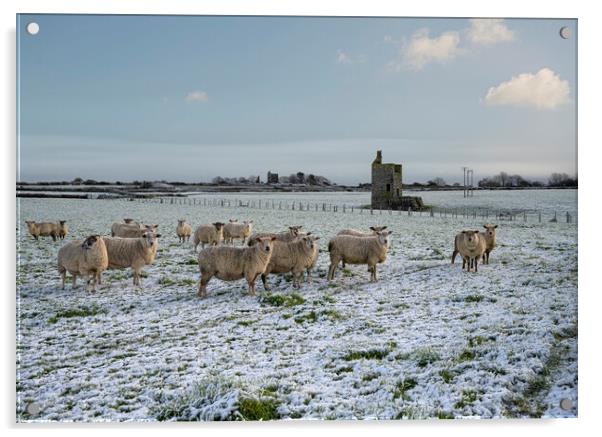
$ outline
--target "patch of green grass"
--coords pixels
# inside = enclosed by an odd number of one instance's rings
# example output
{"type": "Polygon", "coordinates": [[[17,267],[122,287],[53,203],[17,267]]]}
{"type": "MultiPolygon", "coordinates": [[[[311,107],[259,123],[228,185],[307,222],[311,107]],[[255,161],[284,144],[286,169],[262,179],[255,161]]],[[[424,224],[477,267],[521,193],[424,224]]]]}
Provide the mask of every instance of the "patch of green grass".
{"type": "Polygon", "coordinates": [[[444,369],[440,371],[439,374],[445,383],[449,383],[453,380],[454,376],[452,372],[447,369],[444,369]]]}
{"type": "Polygon", "coordinates": [[[305,299],[300,295],[296,293],[293,293],[288,295],[270,294],[265,294],[262,299],[262,303],[265,303],[273,306],[280,307],[291,307],[305,303],[305,299]]]}
{"type": "Polygon", "coordinates": [[[447,412],[439,410],[440,411],[437,411],[436,417],[439,419],[449,420],[450,419],[455,419],[455,417],[451,412],[447,412]]]}
{"type": "Polygon", "coordinates": [[[440,356],[437,352],[430,348],[426,348],[422,349],[414,350],[413,356],[417,364],[421,368],[440,360],[440,356]]]}
{"type": "Polygon", "coordinates": [[[88,317],[100,314],[105,314],[107,311],[95,304],[90,306],[85,306],[58,311],[56,314],[48,319],[48,323],[53,324],[57,323],[59,319],[64,318],[69,318],[88,317]]]}
{"type": "Polygon", "coordinates": [[[346,373],[353,372],[353,367],[349,366],[344,366],[336,369],[334,371],[335,374],[339,375],[342,373],[346,373]]]}
{"type": "Polygon", "coordinates": [[[195,279],[189,278],[183,278],[185,279],[181,279],[178,281],[178,285],[183,286],[189,286],[196,285],[197,281],[195,279]]]}
{"type": "Polygon", "coordinates": [[[244,420],[257,421],[278,420],[280,416],[277,410],[278,404],[275,400],[271,399],[244,398],[240,400],[239,407],[239,412],[244,420]]]}
{"type": "Polygon", "coordinates": [[[409,400],[406,392],[416,387],[417,383],[416,379],[412,378],[408,378],[401,381],[396,384],[395,389],[393,393],[393,399],[401,398],[404,400],[409,400]]]}
{"type": "Polygon", "coordinates": [[[158,282],[159,285],[168,286],[175,285],[176,283],[174,280],[169,277],[165,276],[164,276],[160,278],[158,282]]]}
{"type": "Polygon", "coordinates": [[[573,326],[561,329],[561,330],[552,333],[553,336],[556,341],[560,341],[566,339],[572,338],[576,338],[578,335],[578,329],[577,325],[573,325],[573,326]]]}
{"type": "Polygon", "coordinates": [[[462,409],[466,406],[471,405],[477,400],[477,393],[473,390],[463,390],[461,394],[461,399],[454,404],[454,408],[462,409]]]}
{"type": "Polygon", "coordinates": [[[294,321],[299,324],[301,324],[305,322],[314,322],[317,320],[318,316],[316,312],[312,310],[311,312],[302,315],[297,317],[295,317],[294,321]]]}
{"type": "Polygon", "coordinates": [[[181,264],[188,265],[198,265],[198,260],[195,258],[189,258],[189,259],[182,262],[181,263],[181,264]]]}
{"type": "Polygon", "coordinates": [[[342,357],[344,361],[351,361],[361,359],[368,359],[381,360],[387,356],[391,351],[388,349],[370,349],[363,351],[351,351],[342,357]]]}
{"type": "Polygon", "coordinates": [[[467,302],[480,302],[485,298],[481,295],[476,294],[472,295],[469,295],[464,298],[464,301],[467,302]]]}
{"type": "Polygon", "coordinates": [[[473,350],[465,349],[466,350],[462,351],[458,357],[458,361],[461,362],[470,361],[475,359],[476,355],[476,354],[473,350]]]}
{"type": "Polygon", "coordinates": [[[379,373],[375,372],[371,372],[362,376],[362,381],[368,382],[375,379],[379,378],[381,376],[379,373]]]}
{"type": "Polygon", "coordinates": [[[239,325],[244,327],[249,326],[254,323],[258,321],[259,320],[243,320],[236,323],[239,325]]]}

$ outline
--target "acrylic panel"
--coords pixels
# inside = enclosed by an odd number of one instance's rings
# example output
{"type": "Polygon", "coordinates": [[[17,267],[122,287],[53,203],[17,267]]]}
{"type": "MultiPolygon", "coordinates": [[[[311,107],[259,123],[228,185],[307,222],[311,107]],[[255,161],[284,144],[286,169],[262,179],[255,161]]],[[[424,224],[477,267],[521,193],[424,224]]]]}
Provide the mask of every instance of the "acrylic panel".
{"type": "Polygon", "coordinates": [[[17,326],[16,421],[141,421],[552,418],[577,417],[577,19],[238,16],[186,16],[21,14],[17,16],[17,326]]]}

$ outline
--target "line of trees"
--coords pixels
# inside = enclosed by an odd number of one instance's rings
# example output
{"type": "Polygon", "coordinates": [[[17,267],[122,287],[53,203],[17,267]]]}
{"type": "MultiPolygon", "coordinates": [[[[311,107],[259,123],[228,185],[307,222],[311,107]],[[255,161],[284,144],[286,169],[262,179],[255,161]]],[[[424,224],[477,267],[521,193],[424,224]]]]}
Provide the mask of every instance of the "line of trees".
{"type": "Polygon", "coordinates": [[[510,174],[506,172],[500,172],[499,174],[489,177],[481,179],[478,183],[478,186],[484,188],[503,188],[526,187],[578,187],[578,182],[577,178],[573,178],[565,173],[552,173],[546,184],[545,182],[529,180],[517,174],[510,174]]]}

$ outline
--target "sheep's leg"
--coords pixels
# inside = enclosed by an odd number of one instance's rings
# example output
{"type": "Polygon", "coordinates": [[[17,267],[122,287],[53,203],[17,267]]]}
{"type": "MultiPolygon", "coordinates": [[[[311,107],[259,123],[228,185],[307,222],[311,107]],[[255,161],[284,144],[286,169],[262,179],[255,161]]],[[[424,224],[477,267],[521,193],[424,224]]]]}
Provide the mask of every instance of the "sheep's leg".
{"type": "Polygon", "coordinates": [[[293,271],[293,287],[296,288],[300,288],[300,280],[303,274],[303,271],[300,272],[296,271],[298,272],[293,271]]]}
{"type": "Polygon", "coordinates": [[[330,280],[334,279],[334,275],[336,270],[337,264],[338,266],[338,260],[336,263],[331,261],[331,264],[329,268],[327,279],[330,280]]]}
{"type": "Polygon", "coordinates": [[[307,276],[306,280],[310,285],[312,282],[311,271],[312,270],[308,268],[306,271],[307,272],[307,276]]]}
{"type": "Polygon", "coordinates": [[[64,291],[65,287],[66,277],[66,271],[62,272],[61,273],[62,285],[61,287],[64,291]]]}
{"type": "Polygon", "coordinates": [[[197,295],[202,298],[208,297],[207,296],[207,289],[206,289],[208,281],[211,279],[212,275],[205,274],[201,274],[201,278],[200,280],[199,287],[197,295]]]}
{"type": "Polygon", "coordinates": [[[475,257],[474,262],[474,271],[475,273],[478,272],[478,257],[475,257]]]}
{"type": "Polygon", "coordinates": [[[464,271],[466,264],[466,257],[462,257],[462,268],[464,271]]]}
{"type": "Polygon", "coordinates": [[[96,281],[98,285],[101,285],[102,284],[101,277],[101,272],[97,272],[96,277],[96,281]]]}
{"type": "Polygon", "coordinates": [[[259,273],[257,275],[249,276],[247,276],[248,288],[248,294],[251,296],[255,296],[255,281],[259,273]]]}
{"type": "Polygon", "coordinates": [[[76,283],[77,275],[74,274],[72,277],[72,289],[76,289],[77,288],[76,283]]]}
{"type": "Polygon", "coordinates": [[[267,273],[266,275],[265,273],[261,275],[261,277],[264,288],[266,291],[270,291],[270,289],[267,283],[267,273]]]}
{"type": "Polygon", "coordinates": [[[455,263],[455,259],[458,253],[459,253],[458,250],[454,249],[453,254],[452,252],[451,263],[453,264],[455,263]]]}
{"type": "Polygon", "coordinates": [[[140,280],[139,273],[138,269],[134,269],[132,270],[133,276],[133,286],[140,285],[140,280]]]}
{"type": "Polygon", "coordinates": [[[490,251],[487,251],[486,254],[486,264],[489,264],[489,261],[490,251]]]}

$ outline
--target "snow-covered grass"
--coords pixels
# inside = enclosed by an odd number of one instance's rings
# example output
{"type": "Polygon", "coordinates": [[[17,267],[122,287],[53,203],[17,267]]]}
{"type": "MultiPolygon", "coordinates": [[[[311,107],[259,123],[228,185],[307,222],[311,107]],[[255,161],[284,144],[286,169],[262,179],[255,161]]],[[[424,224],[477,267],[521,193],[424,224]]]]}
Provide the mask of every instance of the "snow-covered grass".
{"type": "Polygon", "coordinates": [[[165,420],[310,418],[333,419],[371,418],[568,417],[577,416],[577,231],[576,224],[503,222],[498,229],[498,247],[491,255],[491,265],[479,266],[478,274],[462,272],[460,264],[449,264],[455,232],[483,225],[480,221],[398,214],[350,214],[298,211],[220,208],[107,200],[19,199],[17,262],[18,319],[17,332],[17,418],[23,420],[165,420]],[[258,232],[298,224],[322,237],[320,255],[313,282],[294,291],[290,276],[269,276],[272,292],[267,295],[258,283],[258,297],[245,296],[246,282],[210,281],[207,300],[196,297],[199,274],[191,244],[178,244],[174,229],[181,216],[194,225],[232,218],[253,219],[258,232]],[[37,242],[28,235],[24,220],[67,220],[72,238],[109,231],[111,223],[126,216],[158,224],[162,236],[157,259],[142,278],[142,288],[132,287],[130,271],[106,271],[102,287],[93,295],[81,288],[60,290],[55,257],[62,243],[47,238],[37,242]],[[388,262],[378,266],[380,282],[372,284],[365,266],[346,266],[330,284],[325,279],[329,261],[326,249],[328,239],[342,228],[387,224],[394,233],[388,262]],[[559,405],[562,399],[571,399],[574,408],[565,412],[559,405]],[[36,415],[27,410],[32,402],[41,408],[36,415]]]}

